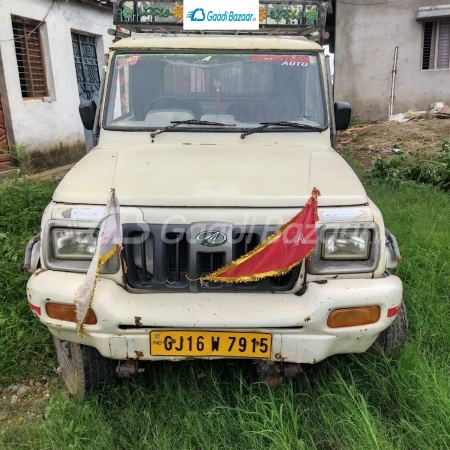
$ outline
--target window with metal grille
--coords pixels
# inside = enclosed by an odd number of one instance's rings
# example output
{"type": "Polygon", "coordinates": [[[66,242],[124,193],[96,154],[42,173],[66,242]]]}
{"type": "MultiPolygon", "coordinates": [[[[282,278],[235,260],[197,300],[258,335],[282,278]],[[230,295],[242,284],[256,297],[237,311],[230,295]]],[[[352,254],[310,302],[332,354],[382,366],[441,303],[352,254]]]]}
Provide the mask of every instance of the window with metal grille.
{"type": "Polygon", "coordinates": [[[423,42],[422,65],[422,70],[439,69],[446,69],[450,68],[450,20],[441,20],[439,21],[429,21],[424,23],[424,37],[423,42]]]}
{"type": "Polygon", "coordinates": [[[41,24],[37,22],[15,16],[12,16],[12,24],[21,90],[23,98],[37,98],[47,96],[48,92],[42,48],[40,28],[41,24]]]}

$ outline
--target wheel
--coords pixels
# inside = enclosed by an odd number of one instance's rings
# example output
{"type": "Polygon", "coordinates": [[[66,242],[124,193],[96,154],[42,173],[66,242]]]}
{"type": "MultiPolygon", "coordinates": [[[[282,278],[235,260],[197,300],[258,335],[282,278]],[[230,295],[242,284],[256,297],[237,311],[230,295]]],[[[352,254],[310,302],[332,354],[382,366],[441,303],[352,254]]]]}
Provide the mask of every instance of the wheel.
{"type": "Polygon", "coordinates": [[[377,345],[383,349],[386,354],[391,355],[402,349],[405,343],[407,336],[408,327],[406,307],[402,300],[401,308],[393,323],[385,330],[381,332],[375,343],[377,345]]]}
{"type": "Polygon", "coordinates": [[[92,392],[102,384],[113,383],[116,378],[115,369],[116,365],[115,361],[103,357],[95,348],[67,341],[63,341],[54,336],[54,342],[56,350],[57,356],[63,379],[69,392],[73,395],[82,398],[88,393],[92,392]]]}

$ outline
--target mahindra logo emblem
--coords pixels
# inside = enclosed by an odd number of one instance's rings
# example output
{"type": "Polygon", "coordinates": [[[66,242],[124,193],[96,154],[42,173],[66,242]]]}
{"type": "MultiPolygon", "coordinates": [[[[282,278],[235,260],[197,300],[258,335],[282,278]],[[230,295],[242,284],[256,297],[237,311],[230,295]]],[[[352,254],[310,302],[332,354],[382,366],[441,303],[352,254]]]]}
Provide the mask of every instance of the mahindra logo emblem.
{"type": "Polygon", "coordinates": [[[214,247],[222,245],[228,240],[225,234],[219,231],[206,231],[198,234],[196,238],[197,242],[202,245],[209,247],[214,247]]]}

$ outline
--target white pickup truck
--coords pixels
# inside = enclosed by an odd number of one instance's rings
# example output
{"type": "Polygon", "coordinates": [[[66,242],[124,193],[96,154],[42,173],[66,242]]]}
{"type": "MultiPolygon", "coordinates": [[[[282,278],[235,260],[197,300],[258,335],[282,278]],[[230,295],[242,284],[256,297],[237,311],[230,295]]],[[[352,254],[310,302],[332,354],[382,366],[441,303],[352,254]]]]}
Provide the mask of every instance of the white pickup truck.
{"type": "Polygon", "coordinates": [[[151,34],[121,39],[111,47],[102,99],[94,120],[95,105],[82,105],[81,111],[85,126],[100,132],[98,145],[76,164],[60,183],[42,217],[42,231],[27,247],[26,264],[33,272],[27,290],[31,309],[54,336],[59,363],[69,390],[79,396],[118,375],[124,377],[139,372],[143,361],[228,358],[256,359],[262,377],[297,374],[300,364],[314,364],[334,354],[366,352],[377,340],[388,353],[403,345],[406,333],[406,317],[401,280],[388,272],[400,258],[395,238],[385,227],[381,212],[369,198],[353,170],[332,148],[336,130],[347,128],[351,112],[348,103],[334,102],[323,47],[299,36],[211,35],[156,36],[151,34]],[[316,251],[288,274],[255,282],[234,284],[200,283],[200,277],[245,254],[300,211],[315,186],[320,189],[316,251]],[[107,196],[112,187],[120,201],[124,249],[101,268],[83,338],[76,331],[74,294],[83,281],[96,247],[96,237],[107,196]]]}

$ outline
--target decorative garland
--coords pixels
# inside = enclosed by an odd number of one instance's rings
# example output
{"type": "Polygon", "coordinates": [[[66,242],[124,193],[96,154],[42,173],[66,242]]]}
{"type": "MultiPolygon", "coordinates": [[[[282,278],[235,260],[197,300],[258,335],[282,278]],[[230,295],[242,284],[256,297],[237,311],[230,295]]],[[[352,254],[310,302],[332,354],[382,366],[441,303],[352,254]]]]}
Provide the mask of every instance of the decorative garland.
{"type": "Polygon", "coordinates": [[[278,9],[274,8],[269,10],[268,16],[269,18],[278,22],[283,19],[286,20],[297,20],[301,22],[305,21],[305,18],[307,23],[313,24],[317,20],[319,16],[319,12],[317,7],[313,7],[313,8],[307,11],[303,10],[287,9],[278,9]]]}
{"type": "MultiPolygon", "coordinates": [[[[178,20],[183,19],[183,5],[177,4],[172,8],[157,7],[150,5],[147,6],[143,5],[139,5],[137,9],[137,14],[139,18],[143,17],[156,18],[158,17],[163,18],[167,18],[171,16],[178,20]]],[[[122,17],[130,22],[132,20],[134,15],[134,11],[132,7],[124,5],[122,8],[122,17]]]]}

